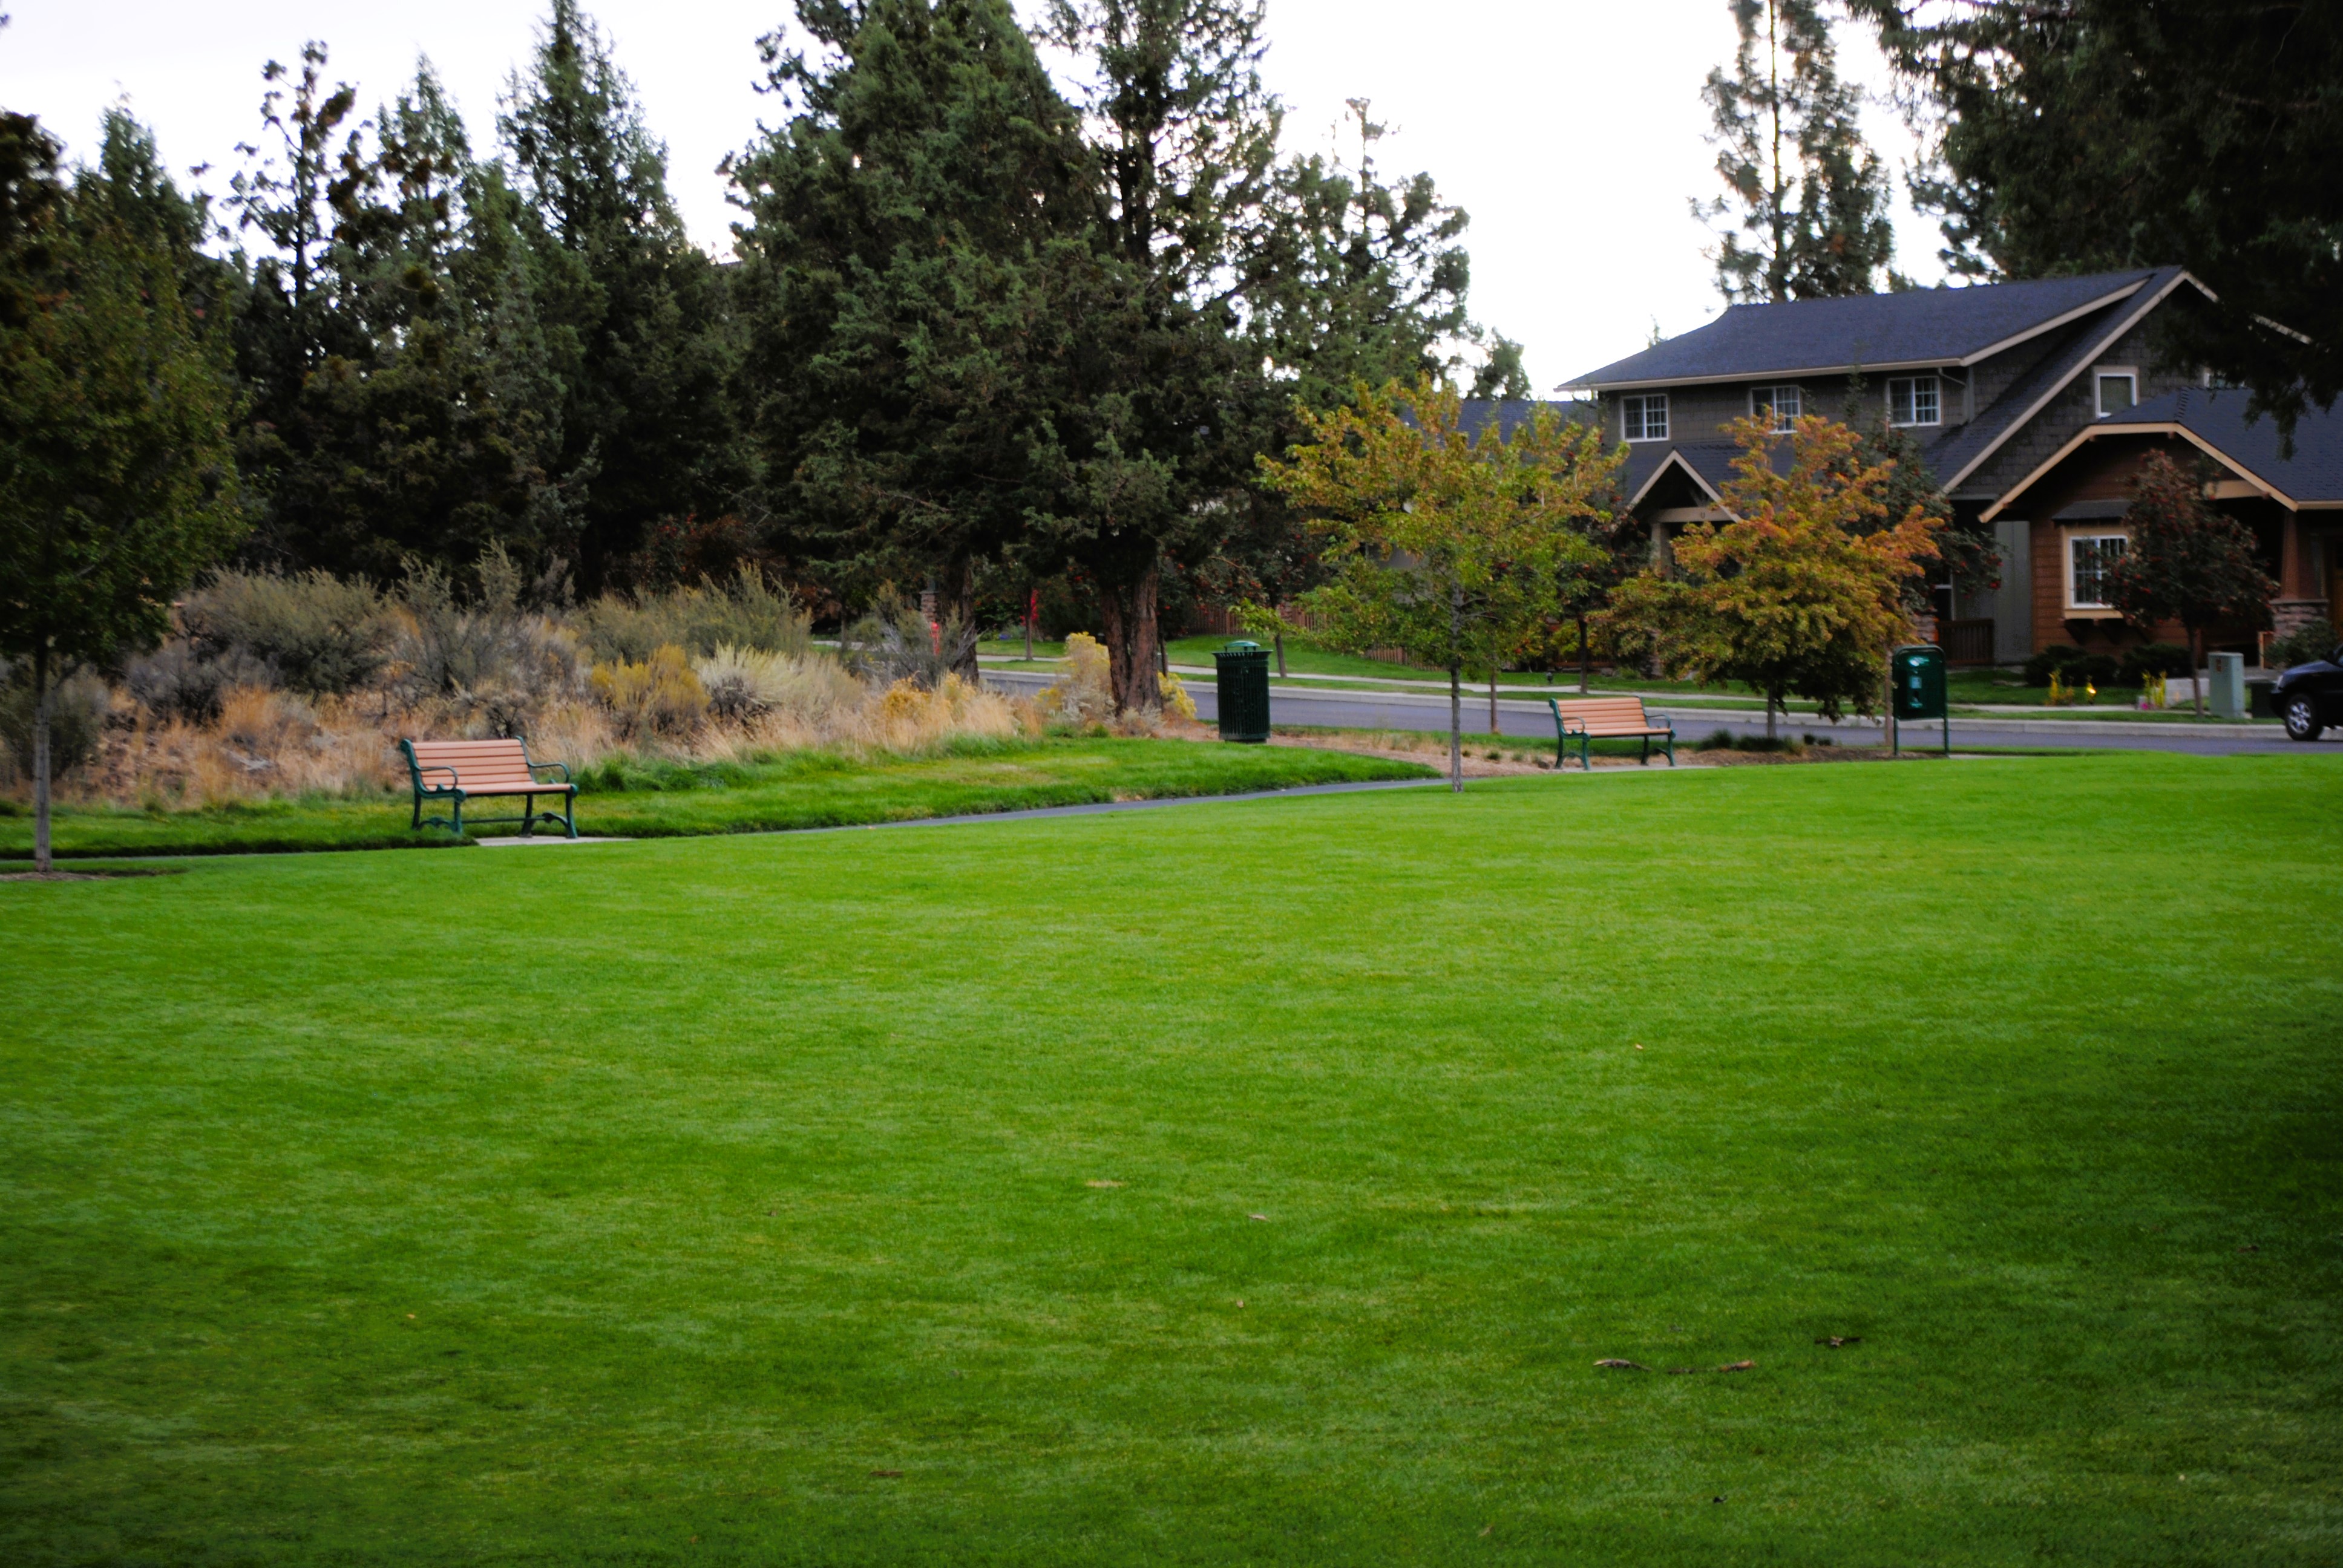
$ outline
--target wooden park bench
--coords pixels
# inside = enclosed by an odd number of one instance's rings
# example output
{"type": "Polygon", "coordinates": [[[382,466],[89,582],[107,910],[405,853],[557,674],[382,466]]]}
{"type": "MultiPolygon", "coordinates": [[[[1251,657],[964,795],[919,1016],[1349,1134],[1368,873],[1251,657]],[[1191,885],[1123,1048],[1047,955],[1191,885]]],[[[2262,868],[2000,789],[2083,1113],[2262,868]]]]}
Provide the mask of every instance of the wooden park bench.
{"type": "Polygon", "coordinates": [[[1591,772],[1588,747],[1592,739],[1638,739],[1643,742],[1642,763],[1647,767],[1653,740],[1662,739],[1670,766],[1675,766],[1674,749],[1675,736],[1672,719],[1664,717],[1656,720],[1647,714],[1641,698],[1627,696],[1567,699],[1547,699],[1557,726],[1557,769],[1565,763],[1567,748],[1575,741],[1584,769],[1591,772]]]}
{"type": "Polygon", "coordinates": [[[570,839],[578,837],[574,820],[575,786],[565,763],[530,761],[523,739],[477,740],[400,740],[400,747],[408,763],[414,795],[413,828],[418,829],[427,822],[423,814],[426,802],[451,801],[452,818],[428,818],[429,825],[446,826],[460,835],[465,829],[463,813],[466,801],[488,797],[523,797],[525,804],[522,817],[478,819],[503,823],[518,820],[525,836],[538,823],[564,826],[570,839]],[[534,801],[540,796],[561,799],[563,812],[537,811],[534,801]],[[539,779],[537,775],[546,769],[559,769],[558,780],[539,779]]]}

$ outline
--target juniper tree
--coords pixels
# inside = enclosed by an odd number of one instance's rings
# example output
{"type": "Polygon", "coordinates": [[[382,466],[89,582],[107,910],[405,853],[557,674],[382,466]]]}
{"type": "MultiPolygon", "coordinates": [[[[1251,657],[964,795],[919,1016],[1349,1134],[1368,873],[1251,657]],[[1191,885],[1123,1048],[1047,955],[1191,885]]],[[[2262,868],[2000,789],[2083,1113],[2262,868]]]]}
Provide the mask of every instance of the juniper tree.
{"type": "Polygon", "coordinates": [[[1863,139],[1858,120],[1860,93],[1837,75],[1835,42],[1820,0],[1731,0],[1739,42],[1732,67],[1712,70],[1702,93],[1712,113],[1718,173],[1731,194],[1693,207],[1705,220],[1729,219],[1715,252],[1719,288],[1732,302],[1777,301],[1869,293],[1891,278],[1893,243],[1885,173],[1863,139]]]}
{"type": "MultiPolygon", "coordinates": [[[[822,53],[811,59],[779,32],[761,40],[771,89],[792,113],[731,165],[747,221],[738,232],[750,266],[748,392],[774,506],[791,518],[807,547],[868,580],[940,580],[941,618],[973,625],[979,568],[1018,552],[1042,487],[1036,459],[1058,440],[1047,418],[1061,334],[1082,331],[1058,281],[1091,262],[1099,208],[1094,166],[1071,106],[1057,93],[1006,0],[876,0],[851,12],[821,0],[801,0],[798,26],[822,53]]],[[[971,643],[962,673],[975,673],[971,643]]]]}

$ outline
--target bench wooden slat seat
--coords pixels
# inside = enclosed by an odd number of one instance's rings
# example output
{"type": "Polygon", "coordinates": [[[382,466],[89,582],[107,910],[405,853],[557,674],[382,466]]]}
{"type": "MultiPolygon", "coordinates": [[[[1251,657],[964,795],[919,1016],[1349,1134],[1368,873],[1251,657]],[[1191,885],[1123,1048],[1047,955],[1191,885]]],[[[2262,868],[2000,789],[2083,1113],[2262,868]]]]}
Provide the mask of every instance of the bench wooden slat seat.
{"type": "Polygon", "coordinates": [[[524,739],[517,737],[487,740],[401,740],[399,744],[409,769],[414,798],[412,827],[446,826],[460,835],[465,829],[464,805],[472,799],[519,796],[524,799],[524,814],[518,818],[475,819],[476,823],[518,821],[525,837],[539,823],[563,827],[571,839],[578,837],[574,819],[576,786],[565,763],[531,761],[524,739]],[[450,802],[450,818],[424,818],[426,802],[450,802]],[[559,812],[536,810],[537,798],[559,799],[564,809],[559,812]],[[558,770],[558,779],[538,777],[548,770],[558,770]]]}
{"type": "Polygon", "coordinates": [[[1584,769],[1592,771],[1588,746],[1592,739],[1639,739],[1643,743],[1641,762],[1647,767],[1654,739],[1662,741],[1670,767],[1675,766],[1674,719],[1663,716],[1655,719],[1646,712],[1641,697],[1627,696],[1564,699],[1547,698],[1557,726],[1556,768],[1564,766],[1568,748],[1575,742],[1584,769]]]}

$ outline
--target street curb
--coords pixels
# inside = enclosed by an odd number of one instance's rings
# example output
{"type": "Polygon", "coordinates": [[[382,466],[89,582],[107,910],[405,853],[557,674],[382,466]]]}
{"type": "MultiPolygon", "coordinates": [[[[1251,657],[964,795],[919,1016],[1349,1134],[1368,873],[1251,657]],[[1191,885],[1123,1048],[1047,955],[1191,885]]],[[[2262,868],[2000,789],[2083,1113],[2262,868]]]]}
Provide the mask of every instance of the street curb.
{"type": "MultiPolygon", "coordinates": [[[[2117,719],[2100,720],[2036,719],[2016,716],[1955,717],[1950,720],[1954,735],[1980,732],[2051,735],[2195,737],[2208,739],[2279,739],[2284,733],[2278,727],[2239,724],[2163,724],[2117,719]]],[[[1272,698],[1291,701],[1379,702],[1425,708],[1445,708],[1450,699],[1444,694],[1380,690],[1333,690],[1272,684],[1272,698]]],[[[1763,709],[1733,709],[1654,705],[1647,701],[1647,709],[1677,721],[1682,738],[1696,721],[1763,722],[1763,709]]],[[[1839,732],[1877,730],[1885,740],[1885,726],[1875,721],[1851,720],[1835,726],[1813,714],[1789,713],[1780,720],[1786,729],[1839,732]]],[[[985,680],[1017,686],[1047,687],[1054,678],[1037,672],[984,672],[985,680]]],[[[1537,714],[1548,712],[1544,702],[1500,697],[1499,708],[1537,714]]],[[[1484,690],[1464,693],[1465,709],[1487,711],[1484,690]]],[[[1941,721],[1932,719],[1908,724],[1907,733],[1916,737],[1938,729],[1941,721]]]]}

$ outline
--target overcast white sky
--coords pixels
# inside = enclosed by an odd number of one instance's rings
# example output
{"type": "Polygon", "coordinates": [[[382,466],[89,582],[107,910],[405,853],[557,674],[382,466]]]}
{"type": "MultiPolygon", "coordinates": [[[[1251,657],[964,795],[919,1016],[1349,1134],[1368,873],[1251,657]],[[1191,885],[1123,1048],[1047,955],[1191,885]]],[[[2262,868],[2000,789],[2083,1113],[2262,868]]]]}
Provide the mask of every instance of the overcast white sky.
{"type": "MultiPolygon", "coordinates": [[[[1393,130],[1378,155],[1386,174],[1430,170],[1446,196],[1470,211],[1475,317],[1526,343],[1529,369],[1542,390],[1643,347],[1655,325],[1668,336],[1701,325],[1719,309],[1703,231],[1686,204],[1716,189],[1699,88],[1708,68],[1730,57],[1735,35],[1726,0],[1271,0],[1267,78],[1289,106],[1288,142],[1322,149],[1348,96],[1366,96],[1393,130]]],[[[261,62],[294,59],[307,37],[329,43],[334,76],[358,84],[367,108],[389,98],[427,53],[467,116],[478,146],[491,143],[497,98],[513,65],[526,55],[544,0],[403,0],[396,5],[291,0],[0,0],[14,20],[0,35],[0,106],[36,114],[77,153],[89,147],[102,109],[120,98],[154,127],[174,166],[214,165],[204,185],[223,191],[236,141],[255,139],[261,62]]],[[[672,189],[697,241],[729,252],[731,214],[716,165],[776,108],[756,94],[755,37],[791,14],[788,0],[589,0],[670,151],[672,189]]],[[[1899,265],[1924,282],[1938,278],[1934,225],[1898,210],[1899,265]]],[[[1856,80],[1884,86],[1885,73],[1864,32],[1842,26],[1842,68],[1856,80]]],[[[1873,145],[1899,166],[1909,142],[1894,116],[1881,109],[1868,116],[1873,145]]]]}

